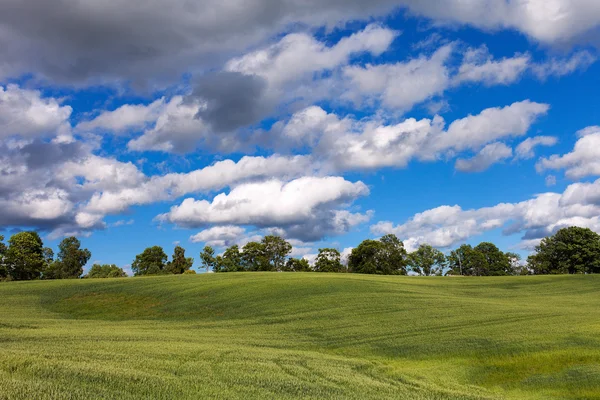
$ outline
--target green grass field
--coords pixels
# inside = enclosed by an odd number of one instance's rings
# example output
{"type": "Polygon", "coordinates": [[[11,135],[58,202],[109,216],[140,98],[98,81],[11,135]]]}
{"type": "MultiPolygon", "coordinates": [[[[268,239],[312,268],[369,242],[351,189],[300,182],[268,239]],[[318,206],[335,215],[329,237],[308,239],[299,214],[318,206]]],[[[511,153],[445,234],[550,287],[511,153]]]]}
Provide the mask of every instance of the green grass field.
{"type": "Polygon", "coordinates": [[[155,399],[189,398],[274,399],[308,398],[315,399],[491,399],[502,398],[525,399],[600,399],[600,276],[560,276],[481,278],[445,277],[439,278],[362,276],[353,274],[281,273],[232,273],[121,279],[18,282],[0,284],[0,399],[155,399]]]}

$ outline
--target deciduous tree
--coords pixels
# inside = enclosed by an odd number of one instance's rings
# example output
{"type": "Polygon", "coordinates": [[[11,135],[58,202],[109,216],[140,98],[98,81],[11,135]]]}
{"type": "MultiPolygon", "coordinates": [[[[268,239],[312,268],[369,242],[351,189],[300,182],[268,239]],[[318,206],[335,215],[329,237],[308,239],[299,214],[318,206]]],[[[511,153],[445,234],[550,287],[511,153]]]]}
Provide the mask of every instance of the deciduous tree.
{"type": "Polygon", "coordinates": [[[153,275],[165,273],[165,268],[168,257],[161,246],[154,246],[145,249],[141,254],[137,255],[131,266],[135,276],[146,275],[153,275]]]}
{"type": "Polygon", "coordinates": [[[528,264],[535,274],[570,274],[593,273],[600,273],[600,235],[587,228],[573,227],[560,229],[552,236],[543,239],[540,244],[536,248],[536,252],[528,258],[528,264]]]}
{"type": "Polygon", "coordinates": [[[303,258],[297,259],[299,258],[289,258],[286,263],[285,269],[286,271],[295,272],[306,272],[311,271],[310,265],[308,261],[309,260],[307,260],[303,258]]]}
{"type": "Polygon", "coordinates": [[[40,277],[45,265],[45,261],[43,247],[43,243],[37,232],[31,231],[25,231],[13,235],[9,240],[9,245],[5,254],[5,264],[7,268],[8,275],[14,280],[28,280],[41,278],[40,277]]]}
{"type": "Polygon", "coordinates": [[[210,270],[215,268],[215,264],[214,249],[210,246],[206,245],[203,249],[203,250],[200,254],[200,258],[203,266],[206,268],[206,273],[210,270]]]}
{"type": "Polygon", "coordinates": [[[430,276],[431,275],[441,275],[446,263],[446,256],[440,251],[427,244],[421,244],[418,249],[408,256],[408,263],[411,267],[412,271],[420,275],[430,276]]]}
{"type": "Polygon", "coordinates": [[[180,246],[176,246],[173,253],[172,260],[167,265],[165,269],[167,273],[176,274],[183,274],[193,266],[193,258],[190,257],[188,258],[185,257],[185,249],[180,246]]]}
{"type": "Polygon", "coordinates": [[[105,265],[94,264],[88,272],[83,278],[110,278],[127,277],[127,275],[123,269],[113,264],[103,264],[105,265]]]}
{"type": "Polygon", "coordinates": [[[263,243],[255,242],[250,242],[243,246],[241,255],[241,259],[242,265],[244,270],[249,271],[266,271],[271,270],[271,265],[269,261],[268,257],[266,253],[266,247],[263,243]]]}
{"type": "Polygon", "coordinates": [[[340,253],[337,249],[329,248],[321,248],[318,255],[313,269],[317,272],[344,272],[344,267],[340,261],[341,257],[340,253]]]}
{"type": "Polygon", "coordinates": [[[268,235],[263,238],[261,243],[262,243],[265,249],[265,254],[268,261],[270,265],[270,270],[277,271],[281,271],[285,265],[286,259],[292,249],[292,245],[279,236],[272,235],[268,235]]]}
{"type": "MultiPolygon", "coordinates": [[[[91,257],[91,252],[87,249],[81,249],[81,243],[76,237],[68,237],[63,239],[59,245],[59,252],[57,256],[57,260],[50,264],[44,273],[44,279],[60,279],[79,278],[83,273],[83,268],[91,257]]],[[[45,251],[45,260],[49,261],[51,259],[49,251],[45,251]]]]}

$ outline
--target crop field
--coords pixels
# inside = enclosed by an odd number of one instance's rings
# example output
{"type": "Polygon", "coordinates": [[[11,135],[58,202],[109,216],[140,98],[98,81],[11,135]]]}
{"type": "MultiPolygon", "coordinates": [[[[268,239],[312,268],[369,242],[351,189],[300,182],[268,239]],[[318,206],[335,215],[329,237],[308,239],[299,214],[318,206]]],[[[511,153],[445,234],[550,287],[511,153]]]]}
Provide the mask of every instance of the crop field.
{"type": "Polygon", "coordinates": [[[600,399],[600,276],[560,276],[477,278],[373,276],[353,274],[284,273],[232,273],[113,279],[13,282],[0,284],[0,399],[201,399],[208,398],[231,399],[547,399],[600,399]]]}

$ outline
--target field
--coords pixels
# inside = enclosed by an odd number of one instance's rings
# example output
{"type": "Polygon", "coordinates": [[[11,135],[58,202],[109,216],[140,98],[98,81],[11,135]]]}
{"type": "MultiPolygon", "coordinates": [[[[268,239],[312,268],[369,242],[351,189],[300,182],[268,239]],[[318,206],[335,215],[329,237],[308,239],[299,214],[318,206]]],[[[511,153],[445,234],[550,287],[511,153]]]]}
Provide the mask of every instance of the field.
{"type": "Polygon", "coordinates": [[[363,276],[354,274],[234,273],[120,279],[22,282],[0,283],[0,399],[171,399],[175,398],[272,399],[308,398],[313,399],[530,399],[600,399],[600,276],[559,276],[484,278],[451,277],[437,278],[363,276]]]}

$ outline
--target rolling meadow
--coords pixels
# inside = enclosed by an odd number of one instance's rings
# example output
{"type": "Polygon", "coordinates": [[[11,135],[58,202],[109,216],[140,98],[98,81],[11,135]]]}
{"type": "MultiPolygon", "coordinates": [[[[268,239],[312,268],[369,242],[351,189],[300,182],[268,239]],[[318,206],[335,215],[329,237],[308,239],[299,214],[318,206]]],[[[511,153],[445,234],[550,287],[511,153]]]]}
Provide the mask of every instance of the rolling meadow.
{"type": "Polygon", "coordinates": [[[232,273],[129,278],[11,282],[0,285],[0,399],[145,399],[253,398],[360,399],[591,399],[600,397],[600,276],[444,277],[369,276],[358,274],[270,273],[232,273]]]}

